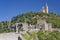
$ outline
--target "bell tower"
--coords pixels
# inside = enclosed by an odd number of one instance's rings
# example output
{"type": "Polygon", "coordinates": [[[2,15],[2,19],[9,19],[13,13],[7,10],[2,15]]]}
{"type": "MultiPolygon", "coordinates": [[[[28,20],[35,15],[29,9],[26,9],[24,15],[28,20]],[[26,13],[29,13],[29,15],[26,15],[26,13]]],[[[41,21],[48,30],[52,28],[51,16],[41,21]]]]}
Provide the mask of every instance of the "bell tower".
{"type": "Polygon", "coordinates": [[[45,13],[48,13],[48,6],[46,2],[45,9],[45,13]]]}

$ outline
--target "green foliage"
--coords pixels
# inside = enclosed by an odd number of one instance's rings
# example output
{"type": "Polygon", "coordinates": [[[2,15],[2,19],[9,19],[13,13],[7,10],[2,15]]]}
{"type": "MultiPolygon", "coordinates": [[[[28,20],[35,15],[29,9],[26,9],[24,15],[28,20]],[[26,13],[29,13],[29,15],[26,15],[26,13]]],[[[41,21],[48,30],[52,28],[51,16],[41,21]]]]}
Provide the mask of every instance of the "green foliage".
{"type": "Polygon", "coordinates": [[[19,22],[27,22],[29,24],[36,24],[37,22],[37,20],[41,19],[45,19],[48,23],[52,23],[53,27],[56,28],[60,28],[60,16],[53,12],[48,13],[48,14],[40,12],[31,12],[33,11],[29,12],[15,16],[16,17],[13,17],[11,21],[14,23],[19,22]]]}
{"type": "Polygon", "coordinates": [[[36,38],[38,38],[38,40],[60,40],[60,32],[55,31],[51,32],[47,31],[41,31],[43,30],[36,32],[32,32],[29,34],[22,34],[22,37],[27,40],[32,40],[30,39],[37,40],[36,38]]]}
{"type": "Polygon", "coordinates": [[[37,33],[39,40],[60,40],[60,32],[55,32],[57,31],[53,32],[48,32],[44,31],[46,32],[42,31],[40,31],[37,33]]]}
{"type": "Polygon", "coordinates": [[[2,28],[2,23],[0,21],[0,28],[2,28]]]}
{"type": "Polygon", "coordinates": [[[26,34],[22,34],[22,37],[27,40],[31,40],[32,38],[30,35],[26,34]]]}
{"type": "Polygon", "coordinates": [[[32,24],[30,23],[35,24],[37,22],[35,21],[37,20],[31,18],[34,17],[36,14],[36,12],[27,12],[29,13],[22,14],[12,18],[12,22],[14,23],[19,22],[25,22],[25,20],[28,24],[32,24]],[[36,20],[34,21],[32,20],[36,20]]]}
{"type": "Polygon", "coordinates": [[[46,20],[48,23],[52,23],[54,29],[55,28],[60,28],[60,17],[58,17],[58,15],[54,13],[50,13],[48,17],[47,16],[46,20]]]}
{"type": "Polygon", "coordinates": [[[37,36],[37,33],[35,32],[33,32],[29,34],[22,34],[23,38],[27,40],[32,40],[30,39],[36,40],[37,36]]]}
{"type": "Polygon", "coordinates": [[[39,40],[45,40],[46,38],[46,33],[45,35],[43,31],[40,31],[37,33],[39,40]]]}
{"type": "Polygon", "coordinates": [[[5,28],[1,29],[0,28],[0,33],[11,32],[13,32],[13,29],[5,28]]]}

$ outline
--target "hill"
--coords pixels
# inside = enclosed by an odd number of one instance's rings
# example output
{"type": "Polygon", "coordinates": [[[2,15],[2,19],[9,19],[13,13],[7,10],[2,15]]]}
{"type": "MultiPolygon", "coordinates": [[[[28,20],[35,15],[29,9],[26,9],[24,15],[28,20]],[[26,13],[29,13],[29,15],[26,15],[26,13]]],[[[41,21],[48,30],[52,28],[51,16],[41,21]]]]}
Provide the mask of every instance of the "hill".
{"type": "Polygon", "coordinates": [[[52,23],[52,26],[55,28],[60,28],[60,15],[57,14],[53,12],[49,12],[47,15],[47,13],[39,12],[34,12],[30,11],[32,12],[28,12],[26,13],[20,14],[12,18],[11,22],[13,23],[20,22],[27,22],[29,24],[34,24],[32,25],[36,24],[37,20],[41,19],[45,19],[47,21],[45,22],[52,23]]]}

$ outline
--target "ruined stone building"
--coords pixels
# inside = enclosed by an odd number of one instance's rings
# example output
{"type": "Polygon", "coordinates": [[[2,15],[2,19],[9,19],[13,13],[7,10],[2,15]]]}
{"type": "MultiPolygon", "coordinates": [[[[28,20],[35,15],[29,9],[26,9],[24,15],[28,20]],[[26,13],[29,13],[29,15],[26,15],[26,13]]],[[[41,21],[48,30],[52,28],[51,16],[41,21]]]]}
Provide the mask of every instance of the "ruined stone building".
{"type": "Polygon", "coordinates": [[[52,31],[52,27],[51,23],[48,23],[44,20],[37,20],[36,28],[41,30],[52,31]]]}
{"type": "Polygon", "coordinates": [[[22,27],[23,29],[23,31],[28,31],[33,30],[31,31],[36,30],[43,30],[48,31],[52,31],[52,27],[51,23],[47,23],[46,20],[37,20],[37,21],[36,25],[30,25],[32,24],[28,25],[28,23],[24,22],[26,23],[18,23],[14,24],[16,25],[16,33],[18,33],[19,27],[22,27]]]}
{"type": "Polygon", "coordinates": [[[18,33],[20,27],[21,28],[22,28],[23,31],[28,31],[29,30],[28,26],[29,28],[28,23],[24,22],[26,23],[15,23],[16,29],[16,33],[18,33]]]}

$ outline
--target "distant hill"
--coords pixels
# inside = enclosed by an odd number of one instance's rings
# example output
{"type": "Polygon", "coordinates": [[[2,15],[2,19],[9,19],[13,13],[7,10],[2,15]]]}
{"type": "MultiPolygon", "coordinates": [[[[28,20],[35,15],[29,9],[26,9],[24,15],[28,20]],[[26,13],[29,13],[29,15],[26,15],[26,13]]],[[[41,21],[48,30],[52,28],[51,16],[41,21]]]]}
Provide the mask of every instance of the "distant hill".
{"type": "Polygon", "coordinates": [[[11,22],[15,23],[18,22],[27,22],[29,24],[34,24],[32,25],[36,24],[37,20],[41,19],[45,19],[47,21],[45,22],[52,23],[52,26],[55,28],[60,28],[60,15],[57,14],[53,12],[51,12],[47,14],[48,13],[36,12],[31,12],[33,11],[25,13],[24,14],[20,14],[12,18],[11,22]]]}

